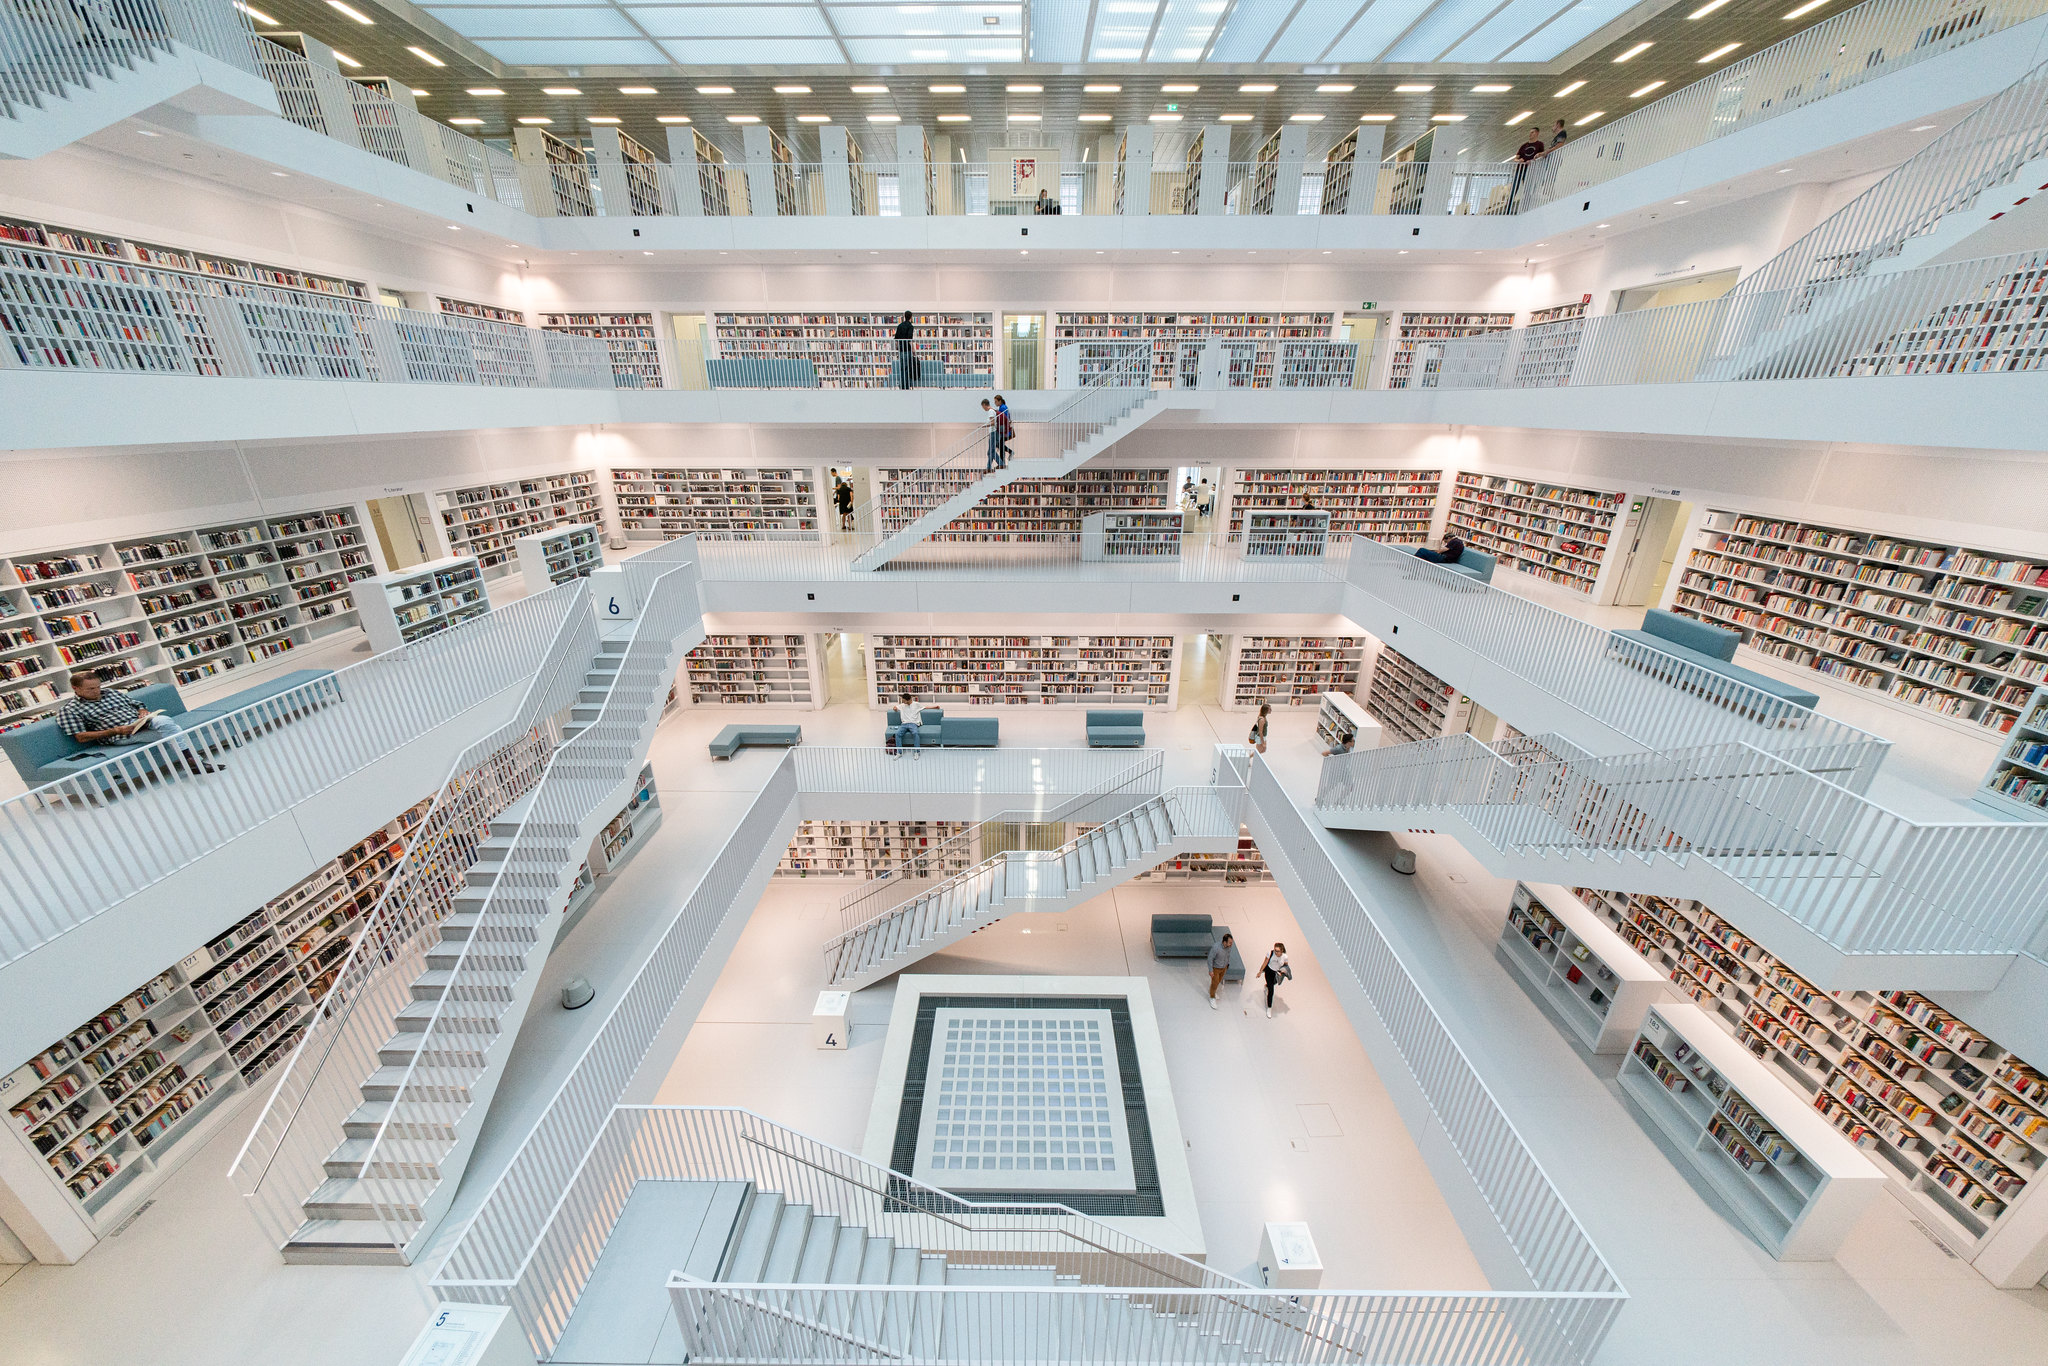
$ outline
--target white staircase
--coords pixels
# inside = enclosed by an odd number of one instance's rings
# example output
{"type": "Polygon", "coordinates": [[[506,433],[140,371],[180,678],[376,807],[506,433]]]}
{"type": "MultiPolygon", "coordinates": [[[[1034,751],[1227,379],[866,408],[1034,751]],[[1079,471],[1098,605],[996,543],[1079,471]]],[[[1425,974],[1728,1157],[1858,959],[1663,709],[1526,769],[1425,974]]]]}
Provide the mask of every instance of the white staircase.
{"type": "Polygon", "coordinates": [[[1076,836],[1054,851],[1002,851],[839,934],[825,948],[831,986],[851,990],[864,988],[1012,913],[1067,909],[1182,854],[1235,850],[1241,821],[1241,787],[1181,787],[1152,797],[1076,836]]]}
{"type": "Polygon", "coordinates": [[[658,586],[635,632],[600,642],[539,784],[490,820],[420,971],[376,1056],[376,1069],[360,1081],[360,1100],[323,1165],[325,1179],[302,1201],[304,1220],[284,1244],[290,1262],[393,1263],[407,1261],[414,1240],[433,1227],[451,1198],[555,939],[560,913],[590,844],[637,783],[663,702],[684,654],[704,639],[693,579],[658,586]]]}

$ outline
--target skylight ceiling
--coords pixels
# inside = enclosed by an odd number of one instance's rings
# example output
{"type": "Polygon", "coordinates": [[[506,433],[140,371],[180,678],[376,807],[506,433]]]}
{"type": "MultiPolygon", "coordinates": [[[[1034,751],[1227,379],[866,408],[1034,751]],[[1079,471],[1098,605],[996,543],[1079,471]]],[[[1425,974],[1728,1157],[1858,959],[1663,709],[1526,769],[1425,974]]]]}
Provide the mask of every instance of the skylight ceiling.
{"type": "Polygon", "coordinates": [[[639,3],[635,0],[561,4],[546,0],[500,0],[496,3],[422,4],[420,8],[500,61],[518,65],[607,67],[702,66],[790,67],[1034,63],[1539,63],[1554,59],[1634,8],[1634,0],[1028,0],[1020,4],[941,0],[924,3],[878,3],[873,0],[683,0],[679,3],[639,3]]]}

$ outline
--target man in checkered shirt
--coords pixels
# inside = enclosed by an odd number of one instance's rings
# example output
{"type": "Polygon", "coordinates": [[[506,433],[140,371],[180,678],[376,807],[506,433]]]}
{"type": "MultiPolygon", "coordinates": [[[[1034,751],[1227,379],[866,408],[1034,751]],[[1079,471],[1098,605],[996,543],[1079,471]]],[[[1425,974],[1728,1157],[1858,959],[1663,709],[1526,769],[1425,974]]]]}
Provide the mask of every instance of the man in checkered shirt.
{"type": "Polygon", "coordinates": [[[148,744],[159,738],[169,738],[181,754],[187,768],[194,774],[216,772],[215,765],[201,761],[175,721],[163,713],[152,712],[134,701],[124,690],[107,690],[96,673],[80,672],[68,677],[74,695],[61,705],[56,715],[57,727],[75,742],[87,746],[120,746],[148,744]]]}

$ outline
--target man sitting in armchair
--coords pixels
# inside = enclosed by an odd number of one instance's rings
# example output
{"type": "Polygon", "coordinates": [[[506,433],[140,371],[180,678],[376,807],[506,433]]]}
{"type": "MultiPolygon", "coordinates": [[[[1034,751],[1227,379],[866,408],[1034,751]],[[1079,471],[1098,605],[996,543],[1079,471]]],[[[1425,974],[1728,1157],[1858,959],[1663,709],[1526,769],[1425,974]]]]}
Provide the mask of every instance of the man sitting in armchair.
{"type": "Polygon", "coordinates": [[[124,690],[106,688],[102,679],[92,671],[70,674],[69,682],[74,695],[60,706],[56,714],[57,725],[73,742],[86,747],[144,745],[166,737],[172,741],[188,770],[195,774],[216,772],[215,766],[200,759],[175,719],[137,704],[124,690]]]}

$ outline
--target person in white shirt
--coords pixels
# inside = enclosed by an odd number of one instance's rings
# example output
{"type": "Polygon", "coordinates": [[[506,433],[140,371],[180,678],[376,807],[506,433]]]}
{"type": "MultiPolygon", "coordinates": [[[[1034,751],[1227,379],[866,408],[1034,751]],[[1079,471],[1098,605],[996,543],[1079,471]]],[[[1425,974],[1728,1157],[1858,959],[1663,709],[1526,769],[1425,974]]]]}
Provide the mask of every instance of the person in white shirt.
{"type": "Polygon", "coordinates": [[[1288,961],[1284,943],[1276,942],[1260,967],[1265,982],[1266,996],[1265,1014],[1268,1019],[1272,1018],[1276,985],[1282,980],[1291,980],[1292,974],[1288,961]]]}

